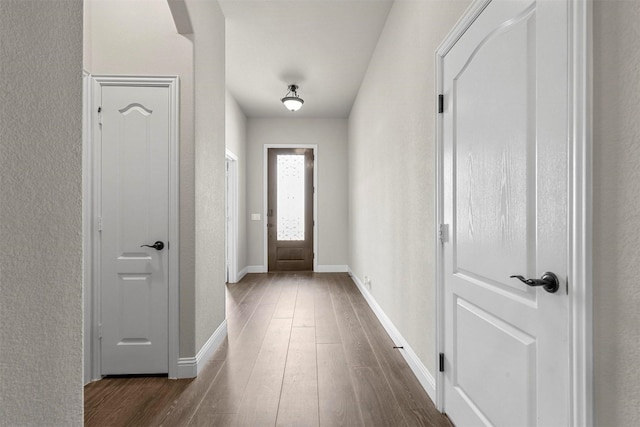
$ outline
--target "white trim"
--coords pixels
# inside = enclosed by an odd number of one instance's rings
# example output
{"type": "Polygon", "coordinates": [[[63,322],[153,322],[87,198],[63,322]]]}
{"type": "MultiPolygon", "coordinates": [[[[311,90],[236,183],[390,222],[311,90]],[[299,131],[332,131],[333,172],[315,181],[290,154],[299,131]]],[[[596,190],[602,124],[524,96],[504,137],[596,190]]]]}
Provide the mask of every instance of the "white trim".
{"type": "Polygon", "coordinates": [[[314,163],[313,180],[314,178],[314,189],[313,200],[314,204],[313,208],[314,234],[313,250],[315,255],[313,262],[313,269],[317,272],[318,250],[318,231],[319,226],[317,213],[318,209],[317,196],[319,191],[318,174],[318,144],[264,144],[263,149],[263,213],[265,220],[263,223],[264,227],[263,236],[263,256],[264,268],[262,272],[268,272],[268,231],[266,225],[266,221],[268,209],[268,148],[296,148],[313,149],[314,163]]]}
{"type": "Polygon", "coordinates": [[[90,130],[87,151],[89,169],[86,173],[88,174],[89,191],[88,202],[84,205],[89,211],[89,234],[88,238],[90,241],[89,252],[91,275],[91,294],[92,306],[84,308],[91,310],[91,360],[92,380],[101,380],[101,347],[99,337],[99,328],[101,316],[100,307],[99,279],[101,274],[100,265],[100,244],[96,227],[96,217],[101,208],[99,183],[97,177],[101,176],[101,163],[97,152],[94,148],[95,141],[100,140],[96,124],[97,120],[97,96],[96,82],[91,75],[90,101],[89,122],[88,126],[90,130]]]}
{"type": "Polygon", "coordinates": [[[240,282],[248,273],[248,267],[245,267],[237,273],[237,281],[240,282]]]}
{"type": "Polygon", "coordinates": [[[264,273],[268,272],[266,266],[262,265],[255,265],[253,266],[248,266],[244,269],[246,269],[247,273],[264,273]]]}
{"type": "Polygon", "coordinates": [[[230,150],[228,149],[226,149],[226,157],[234,161],[238,161],[238,156],[230,150]]]}
{"type": "Polygon", "coordinates": [[[199,374],[210,359],[223,342],[227,336],[227,320],[225,319],[214,332],[211,336],[199,351],[196,356],[197,366],[197,374],[199,374]]]}
{"type": "Polygon", "coordinates": [[[227,149],[225,163],[229,165],[229,169],[226,173],[226,185],[225,187],[226,203],[231,205],[229,210],[228,204],[225,208],[225,233],[227,239],[226,246],[226,268],[228,272],[228,283],[235,283],[239,280],[237,267],[238,253],[238,158],[234,153],[227,149]],[[230,210],[231,212],[230,225],[226,218],[230,210]],[[231,236],[227,235],[230,228],[231,236]]]}
{"type": "Polygon", "coordinates": [[[570,100],[571,112],[570,117],[572,121],[570,131],[571,150],[569,154],[571,162],[569,180],[570,197],[569,220],[569,281],[574,292],[570,292],[572,352],[572,425],[590,427],[594,425],[592,289],[592,152],[591,114],[592,90],[591,84],[592,56],[592,0],[575,0],[570,3],[570,36],[571,96],[570,100]]]}
{"type": "MultiPolygon", "coordinates": [[[[445,312],[444,308],[445,304],[444,289],[444,248],[439,238],[440,232],[440,225],[444,223],[444,207],[443,165],[442,132],[442,118],[439,113],[436,118],[436,164],[435,171],[436,175],[435,180],[436,186],[435,217],[436,221],[434,225],[435,247],[435,270],[434,274],[436,287],[435,292],[435,342],[434,357],[438,360],[440,352],[444,352],[445,344],[445,312]]],[[[444,372],[439,372],[436,377],[436,393],[435,406],[440,412],[444,412],[444,372]]],[[[436,94],[442,94],[443,82],[441,78],[443,66],[442,61],[442,57],[436,57],[436,94]]],[[[437,104],[434,111],[438,111],[437,104]]]]}
{"type": "Polygon", "coordinates": [[[349,272],[349,267],[346,265],[317,265],[315,272],[322,273],[332,273],[349,272]]]}
{"type": "Polygon", "coordinates": [[[181,358],[178,360],[177,379],[190,378],[194,378],[201,373],[204,367],[224,341],[227,336],[227,320],[225,319],[198,352],[195,357],[189,357],[181,358]]]}
{"type": "Polygon", "coordinates": [[[168,330],[169,364],[168,376],[171,378],[177,375],[180,342],[179,323],[180,312],[179,299],[180,280],[179,271],[179,195],[180,172],[179,165],[179,150],[180,146],[179,121],[180,114],[179,109],[179,77],[168,77],[171,96],[170,126],[172,126],[171,133],[169,175],[169,242],[173,242],[173,250],[169,250],[169,287],[168,316],[169,326],[168,330]]]}
{"type": "Polygon", "coordinates": [[[385,329],[396,346],[404,348],[398,350],[405,360],[423,388],[435,403],[436,393],[436,383],[434,377],[429,371],[383,310],[379,305],[373,296],[358,277],[349,269],[349,274],[351,278],[357,286],[363,296],[385,329]]]}
{"type": "Polygon", "coordinates": [[[443,58],[452,49],[455,44],[466,31],[485,8],[490,4],[492,0],[476,0],[470,4],[461,17],[440,45],[436,52],[436,58],[443,58]]]}
{"type": "Polygon", "coordinates": [[[84,294],[83,301],[84,306],[83,345],[83,380],[85,385],[96,378],[93,367],[92,357],[94,353],[92,349],[93,341],[93,327],[94,323],[92,317],[93,311],[92,272],[92,246],[91,221],[92,215],[91,190],[92,186],[91,165],[91,112],[92,108],[91,85],[91,74],[83,70],[83,130],[82,185],[82,201],[83,221],[82,225],[83,245],[83,290],[84,294]]]}
{"type": "MultiPolygon", "coordinates": [[[[576,427],[581,426],[591,427],[594,423],[593,406],[593,345],[591,264],[592,254],[592,172],[591,111],[592,93],[591,80],[592,56],[591,52],[592,18],[592,0],[568,0],[570,10],[569,23],[571,40],[569,45],[570,61],[570,134],[569,215],[568,219],[569,239],[569,281],[572,285],[570,294],[571,368],[571,424],[576,427]]],[[[461,35],[492,0],[476,0],[467,10],[440,46],[436,52],[436,94],[443,93],[443,59],[461,35]]],[[[444,311],[443,307],[444,281],[442,275],[444,258],[441,243],[436,238],[436,356],[444,347],[444,311]]],[[[443,222],[442,143],[442,117],[436,114],[436,180],[437,184],[436,205],[436,236],[438,236],[437,227],[443,222]]],[[[443,411],[444,377],[441,373],[436,376],[436,407],[443,411]]]]}
{"type": "Polygon", "coordinates": [[[169,280],[168,299],[168,377],[173,378],[177,377],[179,369],[178,357],[179,353],[179,162],[179,78],[175,76],[115,76],[101,75],[94,76],[91,95],[91,115],[90,120],[92,131],[90,144],[87,148],[88,163],[92,165],[87,173],[91,179],[90,196],[91,203],[87,203],[83,209],[91,209],[88,214],[91,219],[90,245],[91,255],[91,270],[93,299],[93,307],[84,307],[93,311],[92,340],[92,371],[95,379],[100,378],[100,344],[97,330],[100,320],[100,243],[95,231],[97,218],[97,213],[101,211],[100,200],[101,188],[98,180],[93,178],[101,176],[99,150],[93,150],[91,141],[100,141],[99,130],[95,118],[95,113],[100,105],[100,90],[102,86],[117,86],[125,84],[131,86],[146,86],[167,87],[170,95],[169,122],[169,151],[169,217],[168,244],[173,243],[168,253],[169,280]]]}
{"type": "Polygon", "coordinates": [[[196,357],[182,357],[178,359],[177,374],[176,379],[195,378],[197,375],[198,370],[196,357]]]}

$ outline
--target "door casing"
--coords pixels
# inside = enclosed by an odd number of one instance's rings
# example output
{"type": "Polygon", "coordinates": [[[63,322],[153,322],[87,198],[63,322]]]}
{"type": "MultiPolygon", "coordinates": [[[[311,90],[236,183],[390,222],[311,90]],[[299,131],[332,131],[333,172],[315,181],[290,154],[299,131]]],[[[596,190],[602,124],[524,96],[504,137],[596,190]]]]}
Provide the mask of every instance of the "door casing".
{"type": "Polygon", "coordinates": [[[268,229],[266,220],[268,211],[268,152],[269,148],[299,148],[312,149],[314,158],[313,171],[314,188],[313,197],[313,219],[314,223],[313,232],[313,251],[315,255],[313,261],[313,272],[317,271],[318,253],[318,235],[317,231],[319,226],[317,214],[318,205],[317,198],[319,187],[317,174],[318,166],[318,148],[317,144],[265,144],[263,148],[263,241],[263,272],[268,272],[268,229]]]}
{"type": "MultiPolygon", "coordinates": [[[[569,188],[568,213],[568,270],[570,307],[569,328],[571,339],[571,425],[576,426],[593,426],[593,367],[592,352],[593,342],[592,319],[592,286],[591,277],[592,237],[591,214],[592,210],[591,115],[591,15],[592,3],[588,0],[569,0],[569,31],[570,35],[569,82],[570,89],[569,112],[569,159],[568,184],[569,188]]],[[[435,226],[436,264],[436,339],[435,361],[444,348],[445,331],[444,312],[444,251],[439,237],[444,215],[443,149],[442,116],[437,114],[438,99],[437,95],[434,100],[436,115],[436,222],[435,226]]],[[[436,94],[442,93],[444,83],[443,58],[463,34],[492,0],[476,0],[470,6],[436,51],[436,94]]],[[[436,374],[436,406],[440,411],[444,411],[444,373],[436,374]]]]}
{"type": "Polygon", "coordinates": [[[85,291],[90,293],[90,298],[85,301],[85,311],[89,311],[90,324],[84,324],[85,336],[89,336],[91,355],[85,359],[85,381],[100,379],[100,321],[101,317],[100,282],[100,243],[98,227],[98,215],[100,211],[101,187],[99,178],[101,174],[101,154],[94,146],[95,141],[100,141],[99,113],[100,101],[100,89],[104,86],[126,86],[167,87],[170,94],[169,181],[169,243],[172,249],[168,252],[169,266],[168,326],[168,377],[178,378],[179,332],[179,119],[179,80],[177,76],[130,76],[96,75],[88,77],[91,79],[87,105],[89,109],[86,113],[88,134],[84,142],[83,199],[84,237],[84,263],[85,291]],[[90,366],[86,366],[87,361],[90,361],[90,366]]]}
{"type": "Polygon", "coordinates": [[[89,383],[92,379],[96,379],[92,369],[95,365],[92,360],[93,353],[92,314],[92,267],[91,224],[93,223],[91,215],[92,198],[91,185],[91,134],[92,128],[90,119],[92,107],[91,98],[91,91],[92,79],[90,73],[83,69],[83,146],[82,169],[83,173],[82,180],[82,206],[83,264],[83,303],[84,307],[83,320],[83,384],[89,383]]]}
{"type": "Polygon", "coordinates": [[[229,219],[226,223],[226,234],[227,239],[226,246],[228,277],[228,283],[236,283],[238,280],[237,258],[238,260],[238,170],[237,165],[238,157],[230,151],[226,149],[226,163],[228,167],[227,171],[226,200],[227,205],[225,215],[229,215],[229,219]]]}

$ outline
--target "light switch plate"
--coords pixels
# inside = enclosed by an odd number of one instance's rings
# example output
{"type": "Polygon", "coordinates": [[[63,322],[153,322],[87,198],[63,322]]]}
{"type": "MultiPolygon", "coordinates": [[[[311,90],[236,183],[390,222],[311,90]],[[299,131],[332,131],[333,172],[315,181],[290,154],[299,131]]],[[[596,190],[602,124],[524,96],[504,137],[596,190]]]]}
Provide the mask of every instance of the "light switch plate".
{"type": "Polygon", "coordinates": [[[251,220],[255,221],[259,221],[261,218],[261,217],[260,213],[255,213],[251,214],[251,220]]]}

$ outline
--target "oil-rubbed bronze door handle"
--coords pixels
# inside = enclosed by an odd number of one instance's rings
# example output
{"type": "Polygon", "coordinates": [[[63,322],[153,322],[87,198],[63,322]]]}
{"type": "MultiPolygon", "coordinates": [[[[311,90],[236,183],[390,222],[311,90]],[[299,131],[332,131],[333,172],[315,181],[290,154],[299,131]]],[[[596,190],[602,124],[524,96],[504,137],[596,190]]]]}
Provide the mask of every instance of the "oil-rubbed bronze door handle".
{"type": "Polygon", "coordinates": [[[152,245],[142,245],[139,247],[147,247],[155,249],[158,251],[161,251],[164,247],[164,243],[161,241],[157,241],[152,245]]]}
{"type": "Polygon", "coordinates": [[[527,285],[533,287],[542,286],[546,291],[550,293],[554,293],[558,291],[559,287],[559,281],[557,277],[554,273],[550,272],[545,272],[540,279],[527,279],[520,275],[513,275],[509,278],[516,278],[527,285]]]}

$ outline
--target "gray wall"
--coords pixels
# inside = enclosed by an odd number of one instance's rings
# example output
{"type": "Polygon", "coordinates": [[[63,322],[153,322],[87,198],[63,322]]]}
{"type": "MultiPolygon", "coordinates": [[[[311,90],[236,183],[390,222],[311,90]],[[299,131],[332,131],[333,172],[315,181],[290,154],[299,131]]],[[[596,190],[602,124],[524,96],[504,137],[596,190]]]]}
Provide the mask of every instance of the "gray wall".
{"type": "Polygon", "coordinates": [[[238,273],[247,268],[247,206],[246,202],[247,198],[246,194],[247,132],[247,120],[245,115],[231,94],[227,90],[226,97],[226,123],[225,127],[226,137],[226,148],[239,158],[236,164],[237,168],[238,180],[237,184],[238,192],[238,248],[237,246],[238,257],[237,261],[238,273]]]}
{"type": "Polygon", "coordinates": [[[187,0],[187,5],[194,32],[192,36],[194,47],[195,152],[195,345],[195,351],[198,352],[225,319],[225,291],[226,273],[225,226],[226,222],[225,203],[225,88],[225,24],[224,17],[217,1],[187,0]]]}
{"type": "Polygon", "coordinates": [[[593,253],[595,394],[596,426],[623,426],[640,425],[640,289],[638,282],[640,273],[640,1],[608,1],[596,0],[594,4],[593,38],[594,42],[594,95],[593,146],[594,179],[593,194],[594,200],[593,223],[594,249],[593,253]]]}
{"type": "Polygon", "coordinates": [[[316,187],[318,202],[318,220],[316,224],[319,237],[317,259],[318,266],[347,266],[347,235],[347,121],[343,119],[266,119],[249,118],[248,123],[247,144],[247,207],[249,218],[251,213],[261,213],[261,221],[248,221],[247,231],[248,245],[248,261],[250,266],[262,266],[264,262],[264,233],[263,180],[264,144],[318,144],[317,171],[318,180],[316,187]]]}
{"type": "Polygon", "coordinates": [[[349,212],[350,266],[354,274],[362,281],[365,275],[371,279],[371,292],[379,304],[431,373],[435,373],[435,206],[435,82],[435,50],[459,18],[469,1],[397,1],[393,5],[349,119],[349,212]]]}
{"type": "Polygon", "coordinates": [[[82,365],[82,191],[82,3],[78,1],[39,1],[1,0],[0,5],[0,215],[0,389],[0,425],[80,426],[83,422],[82,365]]]}

